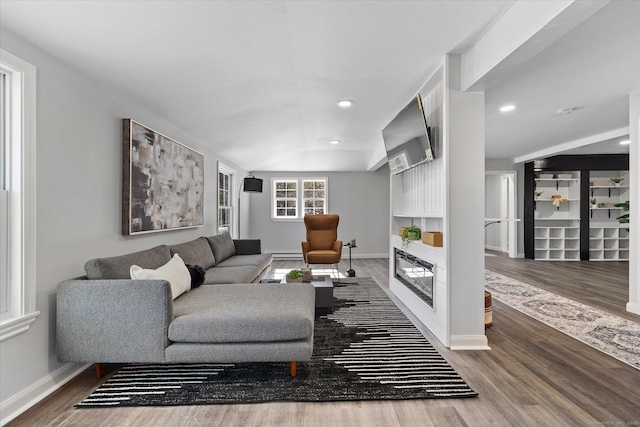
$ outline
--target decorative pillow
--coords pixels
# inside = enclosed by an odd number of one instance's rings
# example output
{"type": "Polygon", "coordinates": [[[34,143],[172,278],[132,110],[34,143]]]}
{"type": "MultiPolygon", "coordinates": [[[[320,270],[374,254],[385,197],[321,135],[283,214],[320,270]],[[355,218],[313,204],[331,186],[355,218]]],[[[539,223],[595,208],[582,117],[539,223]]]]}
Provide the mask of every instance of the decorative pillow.
{"type": "Polygon", "coordinates": [[[203,284],[205,280],[205,271],[201,266],[195,265],[185,264],[188,269],[191,277],[191,289],[196,288],[203,284]]]}
{"type": "Polygon", "coordinates": [[[138,280],[166,280],[170,283],[173,299],[190,290],[191,286],[191,276],[188,269],[183,261],[178,254],[175,254],[169,262],[156,269],[144,269],[136,265],[130,266],[130,273],[131,279],[138,280]]]}

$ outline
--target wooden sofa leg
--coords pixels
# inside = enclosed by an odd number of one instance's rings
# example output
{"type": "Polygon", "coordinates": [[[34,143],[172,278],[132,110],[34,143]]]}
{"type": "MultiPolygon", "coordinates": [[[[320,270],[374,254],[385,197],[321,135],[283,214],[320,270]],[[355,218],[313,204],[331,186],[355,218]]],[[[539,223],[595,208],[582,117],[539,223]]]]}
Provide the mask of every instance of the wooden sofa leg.
{"type": "Polygon", "coordinates": [[[294,377],[296,376],[297,372],[297,362],[295,361],[291,361],[291,376],[294,377]]]}
{"type": "Polygon", "coordinates": [[[95,373],[98,380],[99,379],[102,377],[102,367],[101,363],[95,363],[94,365],[95,369],[95,373]]]}

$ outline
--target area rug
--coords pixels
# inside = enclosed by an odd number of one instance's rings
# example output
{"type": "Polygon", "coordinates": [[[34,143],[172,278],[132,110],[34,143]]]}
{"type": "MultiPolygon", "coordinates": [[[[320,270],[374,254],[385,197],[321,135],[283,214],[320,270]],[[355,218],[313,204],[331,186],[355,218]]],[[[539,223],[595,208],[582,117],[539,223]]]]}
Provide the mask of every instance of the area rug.
{"type": "Polygon", "coordinates": [[[640,324],[605,312],[497,273],[485,270],[485,288],[492,293],[492,297],[521,312],[595,348],[628,364],[636,369],[640,369],[640,324]]]}
{"type": "Polygon", "coordinates": [[[317,315],[315,320],[314,353],[311,362],[299,363],[297,377],[290,377],[288,363],[205,364],[191,365],[129,365],[116,372],[108,381],[76,407],[80,408],[114,406],[152,406],[249,403],[276,401],[326,401],[392,399],[465,398],[478,396],[394,304],[371,278],[342,279],[334,290],[335,305],[331,312],[317,315]]]}

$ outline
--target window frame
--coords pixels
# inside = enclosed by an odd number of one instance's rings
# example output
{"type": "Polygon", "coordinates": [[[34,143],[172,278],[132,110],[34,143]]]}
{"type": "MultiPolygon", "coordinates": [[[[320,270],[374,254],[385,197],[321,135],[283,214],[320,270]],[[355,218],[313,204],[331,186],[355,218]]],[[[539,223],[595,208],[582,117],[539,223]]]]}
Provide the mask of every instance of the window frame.
{"type": "Polygon", "coordinates": [[[36,309],[36,222],[36,67],[4,50],[0,49],[0,66],[6,77],[6,90],[7,103],[5,129],[6,134],[5,161],[9,205],[8,242],[9,281],[7,287],[7,298],[8,310],[0,315],[0,342],[14,337],[27,331],[40,313],[36,309]]]}
{"type": "MultiPolygon", "coordinates": [[[[287,178],[274,178],[272,181],[272,219],[279,220],[294,220],[299,218],[299,191],[300,185],[299,180],[287,178]],[[291,201],[295,201],[295,215],[286,215],[282,216],[277,213],[279,207],[277,206],[279,201],[284,201],[286,205],[291,201]],[[295,183],[295,189],[287,187],[284,189],[287,193],[291,192],[295,192],[295,197],[289,197],[288,193],[285,197],[278,197],[277,193],[282,190],[276,188],[279,183],[283,183],[290,184],[295,183]]],[[[286,211],[290,210],[288,205],[283,208],[286,211]]]]}
{"type": "MultiPolygon", "coordinates": [[[[327,207],[327,180],[322,178],[313,178],[309,179],[302,179],[302,184],[301,205],[300,207],[302,211],[303,216],[308,215],[307,211],[308,209],[306,205],[306,201],[322,201],[322,212],[319,213],[314,211],[310,214],[325,214],[328,212],[327,207]],[[316,197],[316,192],[321,190],[315,188],[309,189],[305,188],[305,183],[317,183],[322,181],[323,185],[322,192],[323,190],[324,196],[322,197],[316,197]],[[305,192],[311,191],[315,194],[311,197],[306,197],[305,192]]],[[[311,209],[317,209],[315,206],[311,209]]]]}
{"type": "Polygon", "coordinates": [[[218,162],[218,165],[216,201],[216,229],[218,234],[220,234],[220,209],[230,210],[228,218],[230,219],[231,223],[228,231],[231,236],[235,236],[237,228],[237,208],[235,202],[235,198],[237,178],[237,171],[221,162],[218,162]],[[229,205],[221,205],[220,194],[221,189],[220,174],[226,175],[229,177],[228,198],[229,205]]]}
{"type": "MultiPolygon", "coordinates": [[[[327,177],[273,177],[271,180],[271,219],[274,221],[281,221],[285,222],[290,221],[302,221],[305,215],[305,201],[309,199],[304,196],[304,183],[309,182],[317,182],[322,181],[324,184],[324,214],[329,212],[328,200],[329,198],[329,183],[327,177]],[[296,200],[295,216],[277,216],[277,204],[278,200],[293,200],[290,198],[277,198],[276,184],[280,182],[296,182],[296,189],[295,202],[296,200]]],[[[318,198],[312,198],[315,200],[318,198]]]]}

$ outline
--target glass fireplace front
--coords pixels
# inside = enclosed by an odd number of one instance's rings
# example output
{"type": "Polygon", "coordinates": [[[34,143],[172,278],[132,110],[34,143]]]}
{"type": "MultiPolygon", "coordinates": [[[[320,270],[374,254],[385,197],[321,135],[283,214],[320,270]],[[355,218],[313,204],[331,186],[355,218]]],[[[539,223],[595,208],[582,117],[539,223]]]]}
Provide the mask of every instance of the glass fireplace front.
{"type": "Polygon", "coordinates": [[[433,297],[433,264],[405,252],[396,248],[395,251],[395,277],[416,295],[426,302],[429,307],[433,308],[434,304],[433,297]]]}

